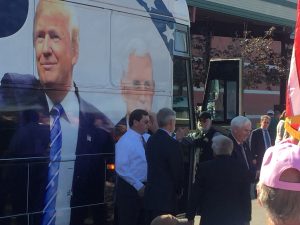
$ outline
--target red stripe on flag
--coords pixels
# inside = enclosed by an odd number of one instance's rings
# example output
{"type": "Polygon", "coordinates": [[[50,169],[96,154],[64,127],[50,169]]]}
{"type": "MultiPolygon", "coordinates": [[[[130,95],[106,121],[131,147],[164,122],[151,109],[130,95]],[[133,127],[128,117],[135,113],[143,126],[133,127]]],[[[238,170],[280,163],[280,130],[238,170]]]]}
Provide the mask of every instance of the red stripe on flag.
{"type": "MultiPolygon", "coordinates": [[[[295,54],[296,68],[297,73],[298,77],[298,81],[300,80],[299,77],[299,72],[298,68],[300,68],[300,29],[299,31],[300,27],[300,0],[298,0],[297,11],[297,16],[295,32],[294,45],[295,54]]],[[[290,76],[292,75],[296,75],[294,74],[290,74],[290,76]]]]}
{"type": "Polygon", "coordinates": [[[300,140],[300,131],[299,133],[300,123],[300,79],[299,77],[300,71],[299,72],[300,66],[300,0],[298,0],[297,11],[297,17],[295,30],[295,34],[293,50],[291,61],[290,70],[287,88],[286,95],[286,116],[285,127],[287,132],[294,138],[300,140]]]}

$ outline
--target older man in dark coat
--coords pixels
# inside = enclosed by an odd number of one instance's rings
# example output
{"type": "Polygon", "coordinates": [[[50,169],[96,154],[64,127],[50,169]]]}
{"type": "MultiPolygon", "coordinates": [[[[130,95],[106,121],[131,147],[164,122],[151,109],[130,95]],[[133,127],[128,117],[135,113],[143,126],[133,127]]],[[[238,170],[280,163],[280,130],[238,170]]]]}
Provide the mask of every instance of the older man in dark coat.
{"type": "Polygon", "coordinates": [[[236,160],[230,156],[233,149],[233,141],[227,137],[222,135],[214,136],[212,147],[215,155],[215,159],[205,162],[199,164],[199,169],[197,172],[190,199],[187,213],[187,217],[192,225],[197,209],[200,213],[201,217],[200,225],[243,225],[248,213],[248,204],[249,186],[247,169],[241,162],[236,160]]]}

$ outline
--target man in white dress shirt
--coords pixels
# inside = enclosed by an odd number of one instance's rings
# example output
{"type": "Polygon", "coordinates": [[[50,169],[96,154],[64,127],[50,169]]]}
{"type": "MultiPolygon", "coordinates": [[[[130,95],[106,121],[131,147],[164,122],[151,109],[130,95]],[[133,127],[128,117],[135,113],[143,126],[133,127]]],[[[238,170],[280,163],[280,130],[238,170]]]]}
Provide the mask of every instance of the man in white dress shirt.
{"type": "Polygon", "coordinates": [[[145,154],[145,144],[150,135],[146,133],[148,129],[149,119],[149,115],[147,111],[140,109],[136,109],[129,116],[129,128],[116,144],[116,149],[115,160],[117,176],[116,195],[116,203],[118,214],[118,225],[134,225],[143,224],[142,212],[143,206],[143,200],[145,185],[146,180],[147,182],[147,164],[145,154]]]}

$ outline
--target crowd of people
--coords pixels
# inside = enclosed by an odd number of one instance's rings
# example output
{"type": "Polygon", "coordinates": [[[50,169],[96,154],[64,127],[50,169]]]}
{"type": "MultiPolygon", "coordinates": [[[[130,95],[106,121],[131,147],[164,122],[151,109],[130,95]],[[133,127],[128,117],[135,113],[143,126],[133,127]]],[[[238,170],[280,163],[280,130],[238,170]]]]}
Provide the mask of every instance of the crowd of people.
{"type": "Polygon", "coordinates": [[[182,196],[184,176],[183,172],[182,147],[186,132],[174,137],[176,119],[174,110],[167,108],[163,108],[158,112],[156,117],[158,128],[151,135],[147,132],[150,116],[145,110],[135,109],[129,116],[129,128],[116,144],[116,164],[117,180],[116,199],[118,211],[117,220],[119,225],[158,225],[162,224],[169,225],[183,224],[194,225],[194,216],[201,215],[200,225],[249,225],[251,220],[251,200],[257,197],[262,206],[267,209],[269,225],[291,225],[300,224],[300,149],[293,138],[287,139],[283,124],[285,111],[278,118],[272,110],[261,116],[258,129],[252,129],[252,123],[247,117],[237,116],[231,120],[230,133],[226,136],[212,127],[212,118],[209,112],[203,112],[197,115],[199,131],[188,143],[198,149],[196,173],[189,199],[185,219],[176,218],[178,199],[182,196]]]}

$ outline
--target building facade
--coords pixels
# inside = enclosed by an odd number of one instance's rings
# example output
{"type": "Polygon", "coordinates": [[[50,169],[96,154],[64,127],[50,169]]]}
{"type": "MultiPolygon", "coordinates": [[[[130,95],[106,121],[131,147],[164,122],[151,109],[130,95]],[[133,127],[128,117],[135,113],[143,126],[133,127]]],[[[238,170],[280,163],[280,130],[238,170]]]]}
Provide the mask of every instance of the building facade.
{"type": "MultiPolygon", "coordinates": [[[[194,105],[201,103],[202,101],[205,82],[205,74],[199,75],[199,71],[205,71],[207,67],[213,51],[224,51],[231,45],[234,39],[244,37],[245,32],[251,32],[251,37],[257,37],[264,36],[266,31],[272,27],[276,28],[272,37],[273,41],[272,46],[274,52],[289,60],[288,52],[291,50],[293,42],[293,35],[296,17],[296,9],[297,5],[296,0],[194,0],[187,0],[189,7],[191,23],[191,29],[192,51],[193,57],[192,64],[194,77],[196,81],[194,91],[194,105]]],[[[286,83],[284,77],[281,77],[279,82],[270,85],[262,82],[255,87],[243,86],[243,111],[247,116],[255,121],[269,109],[277,110],[281,111],[285,106],[285,89],[286,83]]],[[[260,49],[257,49],[258,54],[260,49]]]]}

